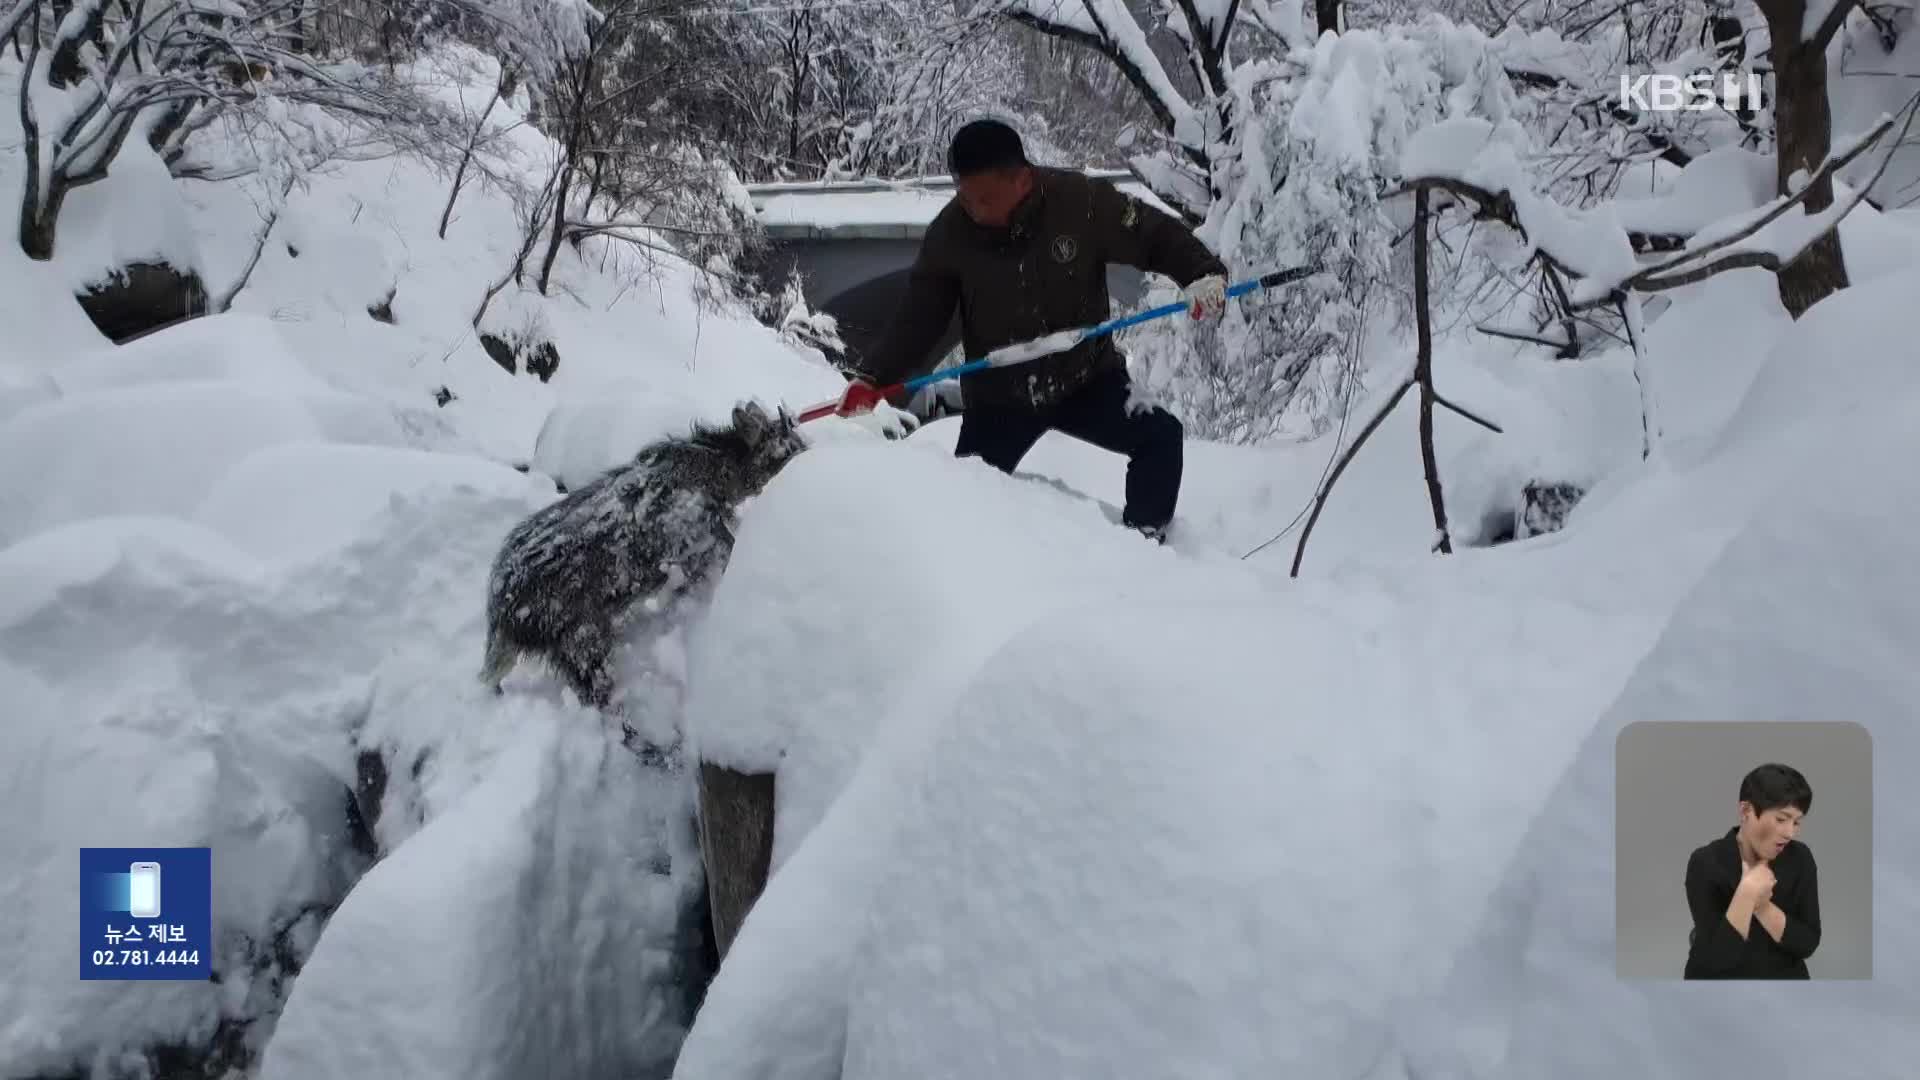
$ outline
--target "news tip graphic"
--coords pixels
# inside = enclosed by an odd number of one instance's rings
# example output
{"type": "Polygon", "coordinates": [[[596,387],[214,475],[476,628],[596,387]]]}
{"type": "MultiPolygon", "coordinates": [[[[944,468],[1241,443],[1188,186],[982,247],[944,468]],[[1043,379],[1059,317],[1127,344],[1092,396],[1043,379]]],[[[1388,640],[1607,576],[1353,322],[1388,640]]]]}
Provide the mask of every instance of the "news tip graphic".
{"type": "Polygon", "coordinates": [[[203,981],[211,977],[211,849],[199,848],[80,848],[80,977],[84,980],[158,980],[203,981]]]}

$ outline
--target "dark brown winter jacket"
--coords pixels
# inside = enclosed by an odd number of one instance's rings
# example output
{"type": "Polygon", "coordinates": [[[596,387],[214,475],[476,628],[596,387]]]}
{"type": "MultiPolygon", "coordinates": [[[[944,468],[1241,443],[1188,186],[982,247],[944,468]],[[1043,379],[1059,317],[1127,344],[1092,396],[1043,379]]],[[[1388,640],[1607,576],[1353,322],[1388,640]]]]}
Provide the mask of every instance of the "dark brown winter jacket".
{"type": "MultiPolygon", "coordinates": [[[[888,331],[865,358],[860,374],[880,386],[922,374],[937,358],[926,355],[945,332],[958,304],[965,355],[974,360],[997,348],[1112,318],[1106,272],[1109,262],[1166,275],[1183,286],[1211,274],[1226,275],[1225,265],[1180,221],[1124,193],[1109,182],[1069,170],[1036,168],[1036,186],[1005,229],[977,225],[953,199],[928,227],[911,271],[908,295],[888,331]]],[[[1102,337],[1049,357],[963,377],[962,392],[966,407],[1040,409],[1071,394],[1098,372],[1125,365],[1110,337],[1102,337]]]]}

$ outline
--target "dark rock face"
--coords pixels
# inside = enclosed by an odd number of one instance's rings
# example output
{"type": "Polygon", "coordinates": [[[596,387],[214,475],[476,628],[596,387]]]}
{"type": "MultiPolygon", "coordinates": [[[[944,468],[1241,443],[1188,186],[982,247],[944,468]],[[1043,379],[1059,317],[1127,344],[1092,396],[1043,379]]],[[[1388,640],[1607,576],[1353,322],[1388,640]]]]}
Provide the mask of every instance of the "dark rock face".
{"type": "Polygon", "coordinates": [[[490,333],[481,333],[478,338],[482,347],[499,366],[510,374],[517,374],[522,368],[540,379],[543,383],[548,382],[559,367],[560,357],[556,346],[549,341],[514,340],[490,333]]]}
{"type": "Polygon", "coordinates": [[[379,821],[388,780],[388,769],[385,759],[378,750],[362,748],[356,758],[356,785],[348,793],[346,802],[347,836],[352,848],[367,859],[378,859],[381,855],[375,831],[379,821]]]}
{"type": "Polygon", "coordinates": [[[481,333],[478,341],[491,359],[509,374],[518,374],[518,357],[515,349],[502,338],[493,334],[481,333]]]}
{"type": "Polygon", "coordinates": [[[556,347],[550,342],[540,342],[525,353],[525,367],[528,372],[537,376],[543,383],[548,382],[559,366],[559,355],[556,347]]]}
{"type": "Polygon", "coordinates": [[[77,295],[78,302],[98,329],[117,345],[158,329],[208,313],[208,297],[198,274],[180,271],[165,263],[132,263],[77,295]]]}

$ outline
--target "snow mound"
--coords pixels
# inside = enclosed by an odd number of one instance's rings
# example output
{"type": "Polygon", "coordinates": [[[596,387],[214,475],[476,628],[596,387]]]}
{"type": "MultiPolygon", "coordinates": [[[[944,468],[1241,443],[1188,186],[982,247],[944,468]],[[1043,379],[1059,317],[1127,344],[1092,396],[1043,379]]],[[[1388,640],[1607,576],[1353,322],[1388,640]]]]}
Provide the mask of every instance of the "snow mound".
{"type": "Polygon", "coordinates": [[[564,400],[556,405],[543,424],[534,445],[531,467],[571,488],[582,486],[609,468],[628,462],[645,446],[662,438],[687,435],[690,417],[699,411],[686,399],[648,391],[644,386],[624,385],[587,398],[564,400]]]}
{"type": "MultiPolygon", "coordinates": [[[[645,399],[679,404],[678,426],[745,397],[811,403],[843,387],[843,377],[730,304],[704,304],[696,268],[611,239],[562,246],[546,296],[511,286],[496,297],[498,312],[548,330],[562,360],[550,383],[503,371],[475,339],[476,311],[523,241],[510,184],[467,184],[440,235],[449,182],[434,163],[406,155],[333,161],[281,189],[263,174],[223,183],[177,183],[137,138],[101,181],[71,193],[50,263],[0,251],[0,601],[0,854],[9,922],[0,932],[0,1074],[235,1074],[256,1067],[297,975],[302,991],[275,1074],[324,1077],[428,1073],[417,1051],[457,1030],[486,1042],[502,1075],[535,1073],[557,1060],[571,1076],[657,1073],[686,1024],[662,954],[695,868],[680,847],[690,813],[685,777],[642,763],[598,717],[533,694],[481,695],[472,676],[481,656],[486,571],[506,532],[553,492],[495,462],[526,463],[555,404],[645,399]],[[77,846],[172,843],[214,846],[218,984],[80,982],[74,977],[77,846]],[[129,260],[155,258],[195,271],[216,298],[245,280],[230,309],[108,349],[73,293],[129,260]],[[396,1016],[469,988],[495,991],[434,1013],[449,1029],[391,1028],[369,1013],[340,1022],[351,1002],[393,1001],[396,1016]],[[424,896],[496,928],[539,929],[539,940],[484,942],[427,918],[424,896]],[[341,1043],[363,1028],[374,1046],[401,1047],[388,1062],[317,1051],[322,1035],[341,1043]],[[465,967],[396,943],[387,926],[414,927],[440,948],[478,950],[465,967]],[[375,857],[396,860],[332,926],[329,917],[375,857]],[[355,788],[369,774],[385,777],[385,791],[355,788]]],[[[475,168],[538,185],[552,145],[505,103],[492,114],[508,145],[475,168]]],[[[465,90],[473,121],[498,72],[484,69],[465,90]]],[[[0,188],[16,182],[23,156],[0,152],[0,188]]],[[[421,71],[430,93],[461,94],[442,71],[421,71]]],[[[17,144],[17,109],[2,108],[0,144],[17,144]]],[[[0,97],[21,80],[8,52],[0,97]]],[[[478,1050],[436,1066],[481,1068],[478,1050]]],[[[210,155],[228,132],[203,132],[210,155]]]]}
{"type": "Polygon", "coordinates": [[[642,1077],[666,1074],[691,1004],[671,991],[682,957],[674,933],[692,899],[667,847],[679,786],[663,781],[581,714],[529,699],[510,706],[520,731],[490,774],[364,877],[330,921],[318,948],[296,983],[263,1061],[262,1080],[366,1076],[499,1080],[541,1075],[642,1077]]]}
{"type": "MultiPolygon", "coordinates": [[[[316,740],[297,723],[277,733],[259,719],[260,702],[213,694],[191,659],[198,649],[245,654],[250,640],[236,628],[262,623],[263,582],[231,546],[185,522],[106,518],[50,531],[0,554],[0,692],[8,704],[7,724],[0,725],[0,790],[6,791],[8,828],[0,831],[0,860],[10,869],[0,897],[14,914],[0,942],[0,1060],[29,1074],[47,1074],[72,1061],[160,1044],[208,1047],[222,1023],[255,1014],[319,925],[312,915],[342,894],[355,869],[341,817],[346,787],[311,751],[316,740]],[[75,979],[77,887],[73,854],[81,846],[214,846],[215,983],[86,982],[75,979]]],[[[325,702],[308,700],[305,721],[321,711],[325,702]]]]}
{"type": "MultiPolygon", "coordinates": [[[[74,292],[104,281],[114,272],[133,263],[166,263],[180,271],[204,275],[207,267],[181,185],[173,181],[165,162],[142,138],[126,141],[104,178],[74,190],[60,210],[56,268],[66,275],[74,292]]],[[[203,281],[208,293],[215,293],[223,282],[203,281]]]]}
{"type": "Polygon", "coordinates": [[[1493,563],[1459,558],[1469,582],[1436,577],[1393,586],[1356,571],[1270,593],[1237,560],[1189,556],[1148,545],[1113,525],[1110,509],[1045,481],[1013,477],[910,447],[817,449],[790,466],[753,507],[695,646],[689,721],[701,757],[778,774],[774,873],[711,988],[675,1075],[698,1078],[876,1076],[1114,1075],[1179,1066],[1196,1075],[1250,1075],[1272,1070],[1363,1076],[1393,1038],[1390,1007],[1408,985],[1435,985],[1584,728],[1540,723],[1539,701],[1597,714],[1659,628],[1611,579],[1560,597],[1540,587],[1567,574],[1548,548],[1534,575],[1492,576],[1493,563]],[[1471,799],[1435,772],[1474,776],[1471,799]]]}
{"type": "Polygon", "coordinates": [[[51,377],[39,374],[29,374],[0,367],[0,425],[4,423],[13,416],[31,406],[55,399],[60,395],[60,387],[51,377]]]}
{"type": "Polygon", "coordinates": [[[1735,211],[1757,209],[1776,198],[1774,159],[1737,147],[1719,147],[1699,156],[1669,178],[1659,194],[1644,198],[1619,198],[1613,203],[1623,226],[1638,233],[1688,235],[1714,224],[1735,211]]]}
{"type": "Polygon", "coordinates": [[[259,572],[248,555],[218,535],[192,523],[165,517],[113,517],[92,519],[49,530],[0,551],[0,628],[12,627],[54,604],[63,590],[97,583],[117,573],[125,573],[150,587],[160,584],[187,592],[202,584],[245,581],[259,572]]]}
{"type": "MultiPolygon", "coordinates": [[[[1453,931],[1421,912],[1475,902],[1474,868],[1493,853],[1441,844],[1440,837],[1475,832],[1479,808],[1417,780],[1438,733],[1409,739],[1394,704],[1412,689],[1377,643],[1341,633],[1312,633],[1310,621],[1276,618],[1269,600],[1238,609],[1111,602],[1049,619],[1007,644],[959,701],[928,753],[855,953],[844,1075],[850,1078],[1101,1075],[1165,1070],[1196,1077],[1264,1074],[1365,1075],[1387,1039],[1386,1004],[1405,980],[1431,974],[1428,943],[1453,931]],[[1293,668],[1282,705],[1260,690],[1276,656],[1293,668]],[[1342,827],[1325,827],[1334,805],[1342,827]]],[[[1522,718],[1512,714],[1449,736],[1487,746],[1522,718]]],[[[1482,794],[1497,799],[1527,785],[1492,781],[1482,794]]]]}
{"type": "MultiPolygon", "coordinates": [[[[10,707],[0,731],[0,776],[10,828],[0,831],[0,857],[11,870],[0,896],[16,914],[0,942],[0,1060],[31,1075],[53,1074],[75,1062],[137,1058],[167,1045],[193,1055],[237,1032],[248,1054],[265,1050],[289,988],[303,989],[277,1076],[367,1076],[362,1059],[315,1052],[316,1031],[344,1045],[343,1031],[364,1032],[369,1048],[398,1047],[404,1075],[436,1075],[407,1055],[450,1032],[512,1031],[503,1016],[546,1018],[496,1050],[502,1075],[526,1075],[541,1055],[575,1065],[569,1075],[638,1075],[663,1068],[686,1023],[672,944],[689,889],[699,881],[687,857],[688,799],[684,778],[642,764],[594,714],[525,697],[482,694],[471,676],[481,650],[485,573],[502,535],[539,500],[478,485],[427,486],[358,522],[356,541],[294,566],[265,566],[201,524],[168,518],[100,518],[48,530],[0,553],[0,694],[10,707]],[[81,982],[73,978],[76,847],[127,843],[213,846],[218,985],[81,982]],[[394,1001],[386,1015],[418,1018],[422,1000],[460,999],[434,1018],[464,1018],[465,1027],[384,1029],[370,1012],[343,1029],[336,1022],[353,1002],[394,1001]],[[357,827],[346,809],[370,757],[387,779],[357,827]],[[430,956],[380,936],[393,927],[439,926],[430,956]],[[349,893],[376,853],[387,875],[349,893]],[[348,895],[356,904],[335,922],[327,916],[348,895]],[[421,997],[436,971],[454,980],[421,997]]],[[[338,447],[297,446],[288,454],[336,466],[338,447]]],[[[416,459],[428,481],[445,463],[416,459]]],[[[346,466],[394,465],[368,456],[346,466]]]]}
{"type": "Polygon", "coordinates": [[[370,523],[396,500],[419,498],[453,490],[505,498],[528,498],[551,493],[551,487],[503,465],[468,457],[413,449],[360,445],[308,443],[272,446],[244,457],[217,481],[194,516],[261,559],[290,561],[309,558],[345,547],[364,536],[370,523]]]}
{"type": "Polygon", "coordinates": [[[1920,313],[1910,299],[1920,284],[1920,270],[1909,269],[1855,285],[1826,298],[1781,332],[1717,444],[1722,453],[1750,448],[1798,430],[1813,442],[1824,441],[1832,432],[1852,429],[1870,412],[1905,399],[1920,388],[1920,376],[1913,371],[1911,344],[1920,338],[1920,313]]]}
{"type": "Polygon", "coordinates": [[[76,395],[89,391],[169,381],[235,380],[288,389],[316,389],[323,385],[292,356],[272,320],[260,316],[228,313],[193,319],[121,345],[100,349],[47,366],[48,375],[61,394],[76,395]]]}
{"type": "Polygon", "coordinates": [[[1179,558],[1116,526],[1117,509],[1089,497],[1063,493],[1048,482],[1006,477],[977,461],[962,460],[910,443],[844,443],[816,447],[790,463],[744,515],[732,559],[693,647],[688,732],[702,759],[748,770],[788,769],[795,782],[781,785],[776,860],[810,829],[842,786],[877,728],[950,695],[1009,635],[1044,612],[1123,592],[1132,596],[1213,584],[1244,589],[1244,579],[1211,576],[1199,568],[1178,576],[1179,558]]]}
{"type": "Polygon", "coordinates": [[[374,401],[328,391],[298,395],[242,382],[190,380],[99,389],[30,406],[0,425],[0,546],[39,530],[93,516],[128,514],[190,515],[225,470],[256,450],[289,443],[331,441],[403,446],[410,440],[401,416],[374,401]]]}
{"type": "Polygon", "coordinates": [[[1422,1077],[1522,1078],[1571,1074],[1584,1064],[1604,1061],[1613,1073],[1673,1077],[1767,1072],[1865,1080],[1905,1075],[1920,1047],[1920,974],[1901,960],[1920,951],[1920,870],[1902,839],[1920,833],[1920,810],[1890,778],[1920,756],[1920,736],[1911,722],[1920,676],[1911,658],[1920,650],[1920,573],[1911,556],[1911,538],[1920,526],[1920,483],[1909,470],[1885,467],[1911,458],[1920,424],[1920,394],[1910,391],[1870,423],[1827,428],[1828,439],[1773,479],[1775,490],[1793,492],[1793,512],[1755,515],[1681,605],[1660,639],[1581,747],[1501,879],[1475,941],[1443,994],[1410,1007],[1429,1024],[1416,1071],[1422,1077]],[[1784,999],[1766,986],[1729,986],[1707,995],[1679,983],[1625,983],[1613,977],[1613,757],[1617,734],[1631,722],[1658,717],[1741,721],[1846,719],[1869,729],[1875,758],[1874,821],[1873,982],[1833,982],[1793,994],[1791,1025],[1753,1022],[1784,999]]]}

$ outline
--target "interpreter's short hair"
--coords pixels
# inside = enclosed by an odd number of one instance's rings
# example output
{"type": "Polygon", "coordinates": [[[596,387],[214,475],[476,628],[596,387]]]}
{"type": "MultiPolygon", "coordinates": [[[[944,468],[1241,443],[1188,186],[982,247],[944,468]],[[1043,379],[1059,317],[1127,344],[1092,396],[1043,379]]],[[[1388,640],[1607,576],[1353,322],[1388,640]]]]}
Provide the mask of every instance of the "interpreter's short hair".
{"type": "Polygon", "coordinates": [[[961,127],[952,138],[948,154],[950,172],[956,179],[994,170],[1014,168],[1028,164],[1021,138],[1012,127],[998,120],[982,119],[973,121],[961,127]]]}
{"type": "Polygon", "coordinates": [[[1748,773],[1742,781],[1739,792],[1739,800],[1752,806],[1756,814],[1786,807],[1798,809],[1803,815],[1810,812],[1811,800],[1811,788],[1803,774],[1789,766],[1777,763],[1768,763],[1757,767],[1748,773]]]}

